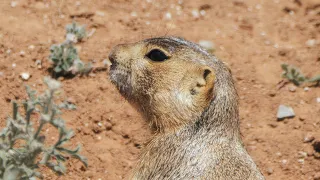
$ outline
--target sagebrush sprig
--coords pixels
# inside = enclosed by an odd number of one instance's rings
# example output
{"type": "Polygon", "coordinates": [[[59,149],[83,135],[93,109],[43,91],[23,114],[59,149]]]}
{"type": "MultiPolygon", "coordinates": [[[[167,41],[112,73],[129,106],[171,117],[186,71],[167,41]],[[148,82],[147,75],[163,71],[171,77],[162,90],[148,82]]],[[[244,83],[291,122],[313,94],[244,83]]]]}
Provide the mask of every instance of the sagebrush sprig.
{"type": "Polygon", "coordinates": [[[300,70],[292,65],[284,64],[281,65],[281,66],[284,71],[282,75],[284,79],[285,78],[289,80],[289,81],[293,83],[297,86],[299,86],[305,83],[314,83],[319,84],[320,80],[320,75],[315,76],[311,78],[306,77],[302,74],[300,70]]]}
{"type": "Polygon", "coordinates": [[[74,43],[81,42],[86,36],[87,38],[87,33],[85,27],[86,26],[81,26],[79,25],[75,22],[71,23],[73,24],[68,24],[66,27],[66,39],[72,40],[74,43]]]}
{"type": "Polygon", "coordinates": [[[6,180],[27,179],[31,179],[42,178],[41,173],[37,171],[40,165],[44,165],[48,167],[58,174],[64,174],[66,170],[64,163],[67,159],[67,155],[79,159],[87,167],[87,159],[79,154],[80,146],[73,150],[71,150],[63,146],[67,142],[74,136],[73,131],[68,129],[65,125],[65,121],[61,117],[61,109],[75,109],[75,106],[66,102],[59,104],[57,104],[53,101],[57,91],[60,87],[60,83],[57,81],[50,78],[45,78],[45,83],[48,88],[42,95],[37,96],[37,92],[27,86],[26,90],[29,98],[20,105],[16,102],[13,102],[13,113],[12,117],[8,117],[6,127],[0,132],[0,179],[6,180]],[[43,127],[48,124],[58,129],[59,133],[59,139],[52,145],[46,145],[44,144],[46,137],[41,134],[43,127]],[[38,116],[39,125],[37,127],[32,121],[31,117],[35,117],[38,116]],[[24,114],[19,114],[19,108],[24,108],[24,114]],[[39,156],[41,159],[39,162],[39,156]]]}
{"type": "Polygon", "coordinates": [[[74,45],[74,43],[76,43],[83,40],[86,36],[86,31],[84,27],[85,26],[79,26],[77,23],[73,22],[73,23],[66,26],[66,40],[64,43],[51,46],[50,51],[49,60],[52,64],[52,69],[53,75],[54,77],[59,76],[75,75],[80,74],[85,74],[89,73],[92,69],[92,64],[90,63],[85,64],[81,60],[78,54],[78,51],[74,45]]]}
{"type": "Polygon", "coordinates": [[[77,49],[75,48],[71,42],[67,42],[57,45],[52,45],[50,49],[50,54],[49,59],[52,64],[54,74],[58,76],[59,75],[65,76],[70,74],[74,75],[79,74],[85,74],[89,72],[92,68],[92,67],[91,63],[85,64],[79,58],[77,49]]]}

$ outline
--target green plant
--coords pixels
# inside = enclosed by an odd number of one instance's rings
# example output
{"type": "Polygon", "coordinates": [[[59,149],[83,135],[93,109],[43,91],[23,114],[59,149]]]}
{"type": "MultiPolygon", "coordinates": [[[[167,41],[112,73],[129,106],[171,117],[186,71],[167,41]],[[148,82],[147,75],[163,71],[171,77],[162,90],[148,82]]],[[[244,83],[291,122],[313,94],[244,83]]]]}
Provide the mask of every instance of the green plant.
{"type": "Polygon", "coordinates": [[[295,67],[291,65],[286,64],[282,64],[281,66],[284,71],[282,76],[287,79],[293,83],[297,86],[299,86],[305,83],[315,83],[319,84],[320,80],[320,75],[318,75],[312,78],[305,77],[298,68],[295,67]]]}
{"type": "Polygon", "coordinates": [[[80,73],[81,74],[85,74],[89,72],[92,68],[91,63],[85,64],[81,61],[78,55],[77,49],[72,45],[74,44],[70,42],[66,42],[58,45],[52,45],[50,49],[50,52],[49,59],[53,65],[53,71],[55,75],[60,75],[65,76],[70,74],[75,75],[80,73]]]}
{"type": "Polygon", "coordinates": [[[71,40],[76,43],[77,42],[81,42],[87,35],[85,27],[83,26],[78,25],[76,22],[71,23],[73,24],[68,24],[66,27],[66,33],[67,39],[71,40]]]}
{"type": "Polygon", "coordinates": [[[37,92],[27,86],[26,89],[28,95],[28,99],[22,102],[20,106],[17,102],[13,102],[13,113],[12,117],[8,117],[6,127],[0,132],[0,179],[6,180],[27,179],[36,179],[36,177],[41,178],[42,176],[40,172],[36,171],[40,165],[44,165],[51,169],[59,175],[64,174],[66,171],[64,164],[68,156],[76,158],[83,162],[86,167],[87,165],[87,159],[79,154],[80,146],[72,150],[62,146],[66,143],[73,137],[74,133],[65,126],[65,121],[60,117],[62,109],[75,109],[75,106],[66,102],[58,104],[54,102],[56,93],[59,93],[60,83],[57,81],[50,78],[46,77],[44,81],[48,88],[42,95],[37,96],[37,92]],[[45,125],[50,125],[59,130],[58,140],[55,143],[47,145],[45,143],[45,136],[41,134],[42,131],[45,125]],[[33,124],[32,122],[35,118],[38,119],[39,125],[33,124]],[[24,114],[19,112],[20,107],[24,109],[24,114]]]}

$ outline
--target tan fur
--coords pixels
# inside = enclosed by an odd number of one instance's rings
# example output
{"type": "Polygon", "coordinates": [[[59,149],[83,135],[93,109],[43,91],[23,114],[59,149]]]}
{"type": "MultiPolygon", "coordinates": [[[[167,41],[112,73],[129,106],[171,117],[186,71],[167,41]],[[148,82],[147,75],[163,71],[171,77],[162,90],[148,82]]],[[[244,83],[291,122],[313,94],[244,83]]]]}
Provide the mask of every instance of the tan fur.
{"type": "Polygon", "coordinates": [[[235,89],[230,71],[225,64],[199,47],[198,45],[177,37],[162,37],[144,40],[136,43],[116,46],[111,52],[109,57],[113,64],[110,69],[110,79],[117,87],[120,93],[134,106],[138,109],[149,123],[154,132],[154,136],[144,149],[132,175],[132,179],[210,179],[264,179],[253,161],[244,148],[240,137],[237,93],[235,89]],[[146,54],[154,49],[160,49],[170,58],[162,62],[154,62],[147,58],[146,54]]]}

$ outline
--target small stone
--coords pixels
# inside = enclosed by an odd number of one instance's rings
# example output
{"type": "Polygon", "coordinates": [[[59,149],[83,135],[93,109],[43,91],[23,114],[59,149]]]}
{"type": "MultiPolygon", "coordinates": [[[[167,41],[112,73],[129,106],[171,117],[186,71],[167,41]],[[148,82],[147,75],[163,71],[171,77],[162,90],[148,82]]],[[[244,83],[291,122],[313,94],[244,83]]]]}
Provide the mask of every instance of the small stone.
{"type": "Polygon", "coordinates": [[[12,0],[10,5],[12,5],[10,6],[14,8],[15,7],[19,4],[17,3],[19,2],[13,1],[12,0]]]}
{"type": "Polygon", "coordinates": [[[320,103],[320,97],[319,97],[317,98],[316,99],[317,103],[320,103]]]}
{"type": "Polygon", "coordinates": [[[309,87],[305,87],[304,90],[305,92],[306,90],[306,92],[310,90],[310,88],[309,87]]]}
{"type": "Polygon", "coordinates": [[[13,62],[12,67],[15,68],[16,66],[15,62],[14,64],[13,62]]]}
{"type": "Polygon", "coordinates": [[[200,40],[199,43],[200,46],[208,50],[214,50],[215,46],[213,42],[212,41],[204,40],[200,40]]]}
{"type": "Polygon", "coordinates": [[[304,161],[306,160],[302,159],[298,159],[298,161],[300,164],[304,164],[304,161]]]}
{"type": "Polygon", "coordinates": [[[291,107],[283,105],[280,105],[278,109],[277,116],[277,118],[278,120],[282,120],[286,118],[291,118],[295,116],[294,110],[291,107]]]}
{"type": "Polygon", "coordinates": [[[191,13],[194,18],[199,18],[200,16],[199,11],[197,10],[192,10],[192,12],[191,13]]]}
{"type": "Polygon", "coordinates": [[[282,154],[281,152],[277,152],[276,154],[279,158],[280,156],[281,158],[282,154]]]}
{"type": "Polygon", "coordinates": [[[299,120],[301,121],[305,121],[303,120],[307,119],[303,116],[299,116],[299,120]]]}
{"type": "Polygon", "coordinates": [[[42,61],[40,60],[36,60],[35,63],[35,64],[39,70],[40,69],[42,68],[42,61]]]}
{"type": "Polygon", "coordinates": [[[309,47],[311,47],[315,46],[317,42],[316,39],[311,39],[307,40],[305,44],[309,47]]]}
{"type": "Polygon", "coordinates": [[[276,128],[278,125],[274,123],[271,123],[267,125],[271,126],[269,127],[276,128]]]}
{"type": "Polygon", "coordinates": [[[35,48],[35,46],[33,45],[31,45],[29,46],[28,47],[29,50],[34,50],[35,48]]]}
{"type": "Polygon", "coordinates": [[[266,170],[268,174],[269,175],[270,175],[274,172],[272,168],[267,168],[267,170],[266,170]]]}
{"type": "Polygon", "coordinates": [[[20,51],[20,53],[19,53],[21,57],[24,57],[25,55],[25,51],[20,51]]]}
{"type": "Polygon", "coordinates": [[[172,16],[170,12],[167,12],[165,15],[165,19],[170,20],[172,19],[172,16]]]}
{"type": "Polygon", "coordinates": [[[295,86],[291,86],[287,89],[291,92],[295,92],[296,91],[296,87],[295,86]]]}
{"type": "Polygon", "coordinates": [[[137,13],[134,11],[129,14],[133,17],[137,17],[137,13]]]}
{"type": "Polygon", "coordinates": [[[105,13],[101,11],[96,11],[95,14],[102,17],[105,16],[105,13]]]}
{"type": "Polygon", "coordinates": [[[28,73],[21,73],[20,75],[23,80],[28,80],[30,78],[30,74],[28,73]]]}
{"type": "Polygon", "coordinates": [[[102,127],[103,124],[100,122],[98,122],[98,126],[102,127]]]}
{"type": "Polygon", "coordinates": [[[308,134],[304,137],[303,141],[304,143],[308,143],[313,141],[315,138],[312,134],[308,134]]]}
{"type": "Polygon", "coordinates": [[[299,151],[298,154],[298,158],[304,158],[308,156],[308,153],[307,152],[299,151]]]}
{"type": "Polygon", "coordinates": [[[8,54],[11,54],[12,50],[11,52],[11,49],[9,49],[5,52],[8,54]]]}

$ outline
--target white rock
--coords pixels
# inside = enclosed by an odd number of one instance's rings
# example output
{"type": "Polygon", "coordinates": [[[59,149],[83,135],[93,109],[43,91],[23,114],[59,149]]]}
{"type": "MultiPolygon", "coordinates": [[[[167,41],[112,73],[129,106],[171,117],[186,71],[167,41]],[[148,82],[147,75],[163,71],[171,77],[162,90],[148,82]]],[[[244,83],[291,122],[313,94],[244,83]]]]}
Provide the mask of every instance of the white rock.
{"type": "Polygon", "coordinates": [[[316,39],[310,39],[306,41],[306,45],[309,47],[311,47],[315,46],[317,42],[316,39]]]}
{"type": "Polygon", "coordinates": [[[278,120],[282,120],[286,118],[291,118],[295,116],[294,110],[291,107],[283,105],[280,105],[278,109],[277,116],[278,120]]]}
{"type": "Polygon", "coordinates": [[[9,49],[5,52],[8,54],[10,54],[11,53],[11,49],[9,49]]]}
{"type": "Polygon", "coordinates": [[[317,98],[316,99],[317,103],[320,103],[320,97],[319,97],[317,98]]]}
{"type": "Polygon", "coordinates": [[[192,10],[192,12],[191,12],[193,17],[195,18],[199,18],[200,15],[198,10],[192,10]]]}
{"type": "Polygon", "coordinates": [[[311,89],[309,87],[305,87],[304,90],[305,91],[309,91],[311,89]]]}
{"type": "Polygon", "coordinates": [[[21,52],[19,53],[21,57],[24,57],[26,53],[24,52],[26,51],[21,50],[23,51],[19,51],[21,52]]]}
{"type": "Polygon", "coordinates": [[[25,72],[24,72],[20,74],[21,78],[24,80],[28,80],[30,78],[30,74],[25,72]]]}
{"type": "Polygon", "coordinates": [[[215,46],[213,42],[212,41],[204,40],[200,40],[199,43],[199,45],[208,50],[211,50],[215,48],[215,46]]]}
{"type": "Polygon", "coordinates": [[[101,11],[96,11],[95,14],[102,17],[105,16],[105,13],[101,11]]]}
{"type": "Polygon", "coordinates": [[[27,48],[30,50],[34,50],[35,48],[35,46],[33,45],[31,45],[27,48]]]}
{"type": "Polygon", "coordinates": [[[130,16],[131,15],[133,17],[137,17],[137,14],[135,11],[131,12],[130,16]]]}
{"type": "Polygon", "coordinates": [[[4,74],[4,73],[0,71],[0,76],[1,78],[4,74]]]}
{"type": "Polygon", "coordinates": [[[10,5],[12,5],[10,6],[14,8],[15,7],[19,4],[17,3],[19,2],[13,1],[12,0],[10,5]]]}
{"type": "Polygon", "coordinates": [[[170,12],[167,12],[165,15],[165,19],[170,20],[172,19],[172,16],[170,12]]]}
{"type": "Polygon", "coordinates": [[[201,16],[205,16],[206,15],[206,11],[205,10],[201,10],[200,12],[201,16]]]}
{"type": "Polygon", "coordinates": [[[15,68],[16,66],[15,62],[14,64],[13,62],[12,67],[15,68]]]}

